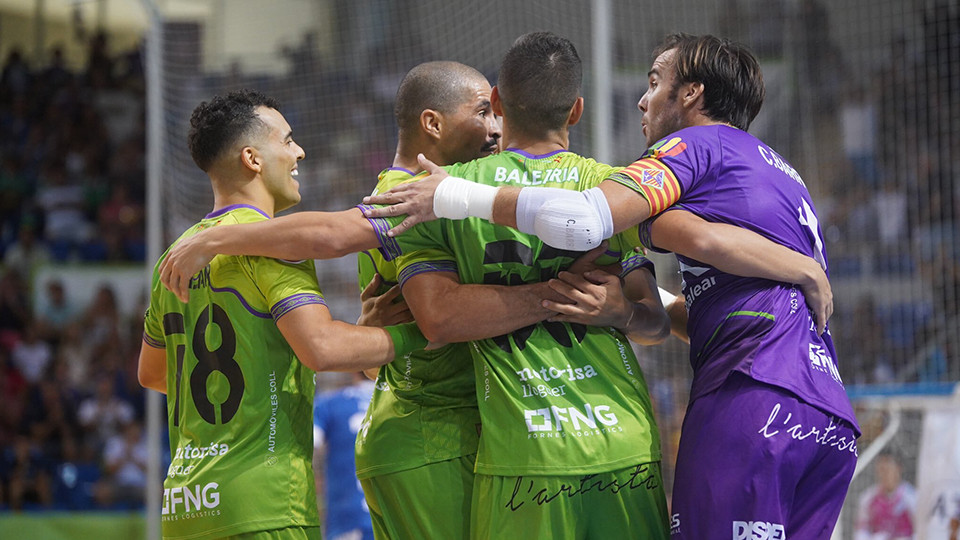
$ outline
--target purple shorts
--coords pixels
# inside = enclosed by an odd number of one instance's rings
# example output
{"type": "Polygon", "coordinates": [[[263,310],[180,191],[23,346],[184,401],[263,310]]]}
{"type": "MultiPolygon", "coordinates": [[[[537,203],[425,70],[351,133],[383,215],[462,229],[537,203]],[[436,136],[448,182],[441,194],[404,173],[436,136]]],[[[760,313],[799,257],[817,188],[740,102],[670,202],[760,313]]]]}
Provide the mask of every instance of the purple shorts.
{"type": "Polygon", "coordinates": [[[829,538],[839,515],[857,460],[856,434],[850,425],[800,400],[790,392],[752,379],[740,373],[733,373],[717,390],[694,401],[688,408],[681,432],[671,510],[671,533],[673,539],[708,540],[821,540],[829,538]]]}

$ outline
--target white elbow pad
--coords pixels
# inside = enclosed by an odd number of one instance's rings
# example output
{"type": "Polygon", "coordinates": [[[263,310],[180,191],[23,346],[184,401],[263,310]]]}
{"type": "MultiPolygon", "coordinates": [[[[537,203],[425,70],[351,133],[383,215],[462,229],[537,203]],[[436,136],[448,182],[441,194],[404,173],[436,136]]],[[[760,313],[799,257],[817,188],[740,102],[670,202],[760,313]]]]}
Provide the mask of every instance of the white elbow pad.
{"type": "Polygon", "coordinates": [[[524,188],[517,199],[517,224],[520,231],[538,236],[544,243],[557,248],[576,251],[586,251],[596,247],[605,239],[613,235],[612,215],[603,193],[598,187],[581,192],[552,188],[524,188]]]}

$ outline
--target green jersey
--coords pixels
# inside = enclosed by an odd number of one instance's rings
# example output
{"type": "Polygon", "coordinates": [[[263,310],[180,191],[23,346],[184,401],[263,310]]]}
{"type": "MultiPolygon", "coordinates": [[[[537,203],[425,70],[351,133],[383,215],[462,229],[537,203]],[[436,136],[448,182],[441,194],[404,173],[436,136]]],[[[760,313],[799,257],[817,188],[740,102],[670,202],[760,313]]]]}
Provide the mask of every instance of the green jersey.
{"type": "MultiPolygon", "coordinates": [[[[164,538],[192,539],[211,538],[295,526],[318,526],[312,459],[312,404],[315,386],[313,371],[301,364],[275,324],[278,319],[301,305],[323,303],[312,261],[290,262],[260,257],[216,256],[209,265],[190,280],[190,301],[184,304],[162,286],[155,268],[150,303],[145,316],[144,342],[167,351],[167,408],[172,460],[164,484],[162,528],[164,538]]],[[[183,234],[182,238],[212,226],[259,221],[267,218],[259,209],[238,204],[213,213],[183,234]]]]}
{"type": "MultiPolygon", "coordinates": [[[[628,340],[617,329],[562,323],[542,322],[499,337],[470,343],[475,363],[478,403],[484,428],[478,449],[476,473],[495,475],[524,475],[589,474],[660,459],[660,444],[646,384],[628,340]]],[[[554,249],[532,236],[475,218],[463,220],[439,220],[420,224],[401,236],[384,240],[382,249],[388,257],[397,256],[401,281],[423,271],[456,270],[462,283],[513,285],[544,281],[570,265],[580,253],[554,249]]],[[[508,150],[492,156],[446,168],[450,174],[489,185],[543,186],[582,190],[595,186],[617,169],[565,151],[539,156],[508,150]]],[[[604,264],[634,259],[633,247],[639,245],[635,231],[612,238],[604,264]]],[[[389,218],[389,225],[396,225],[402,218],[389,218]]],[[[377,230],[389,228],[385,222],[377,230]]]]}
{"type": "MultiPolygon", "coordinates": [[[[396,359],[380,369],[375,390],[356,443],[357,476],[361,479],[410,469],[477,453],[479,418],[472,361],[467,344],[451,344],[436,350],[415,352],[396,359]]],[[[383,279],[380,295],[398,282],[396,262],[386,261],[379,251],[373,250],[359,254],[359,284],[362,290],[379,273],[383,279]]],[[[375,193],[382,192],[414,176],[407,169],[389,168],[380,173],[375,193]]]]}

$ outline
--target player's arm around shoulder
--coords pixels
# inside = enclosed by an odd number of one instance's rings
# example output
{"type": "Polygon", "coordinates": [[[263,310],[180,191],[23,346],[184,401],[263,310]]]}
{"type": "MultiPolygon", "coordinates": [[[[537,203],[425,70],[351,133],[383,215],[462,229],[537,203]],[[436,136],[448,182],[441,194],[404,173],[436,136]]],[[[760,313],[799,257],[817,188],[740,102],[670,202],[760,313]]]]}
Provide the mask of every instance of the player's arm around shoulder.
{"type": "Polygon", "coordinates": [[[824,270],[816,260],[766,238],[750,230],[730,224],[709,222],[691,212],[675,209],[664,213],[650,223],[650,237],[655,246],[701,261],[727,273],[740,276],[766,279],[800,285],[817,323],[818,333],[822,333],[833,311],[832,289],[824,270]]]}
{"type": "Polygon", "coordinates": [[[288,260],[337,258],[355,252],[378,247],[379,241],[372,225],[362,214],[358,208],[335,212],[302,212],[262,221],[212,227],[183,239],[170,249],[159,268],[160,278],[164,285],[178,296],[181,301],[187,302],[189,279],[211,261],[216,254],[262,256],[288,260]]]}

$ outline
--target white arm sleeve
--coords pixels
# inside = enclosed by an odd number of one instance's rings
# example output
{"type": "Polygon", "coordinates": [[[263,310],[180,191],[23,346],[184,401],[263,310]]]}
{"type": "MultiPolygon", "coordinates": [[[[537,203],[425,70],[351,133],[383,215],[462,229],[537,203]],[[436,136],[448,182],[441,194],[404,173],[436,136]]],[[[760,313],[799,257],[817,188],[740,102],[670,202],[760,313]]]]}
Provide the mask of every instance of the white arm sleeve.
{"type": "Polygon", "coordinates": [[[547,244],[557,248],[578,251],[585,251],[596,247],[605,239],[613,235],[614,229],[611,211],[603,193],[598,187],[581,192],[554,188],[523,188],[518,197],[516,215],[518,230],[528,234],[534,234],[547,244]]]}
{"type": "Polygon", "coordinates": [[[488,221],[492,221],[492,209],[498,188],[469,181],[458,177],[448,176],[439,183],[434,193],[433,207],[434,213],[438,218],[463,219],[470,217],[478,217],[488,221]]]}

